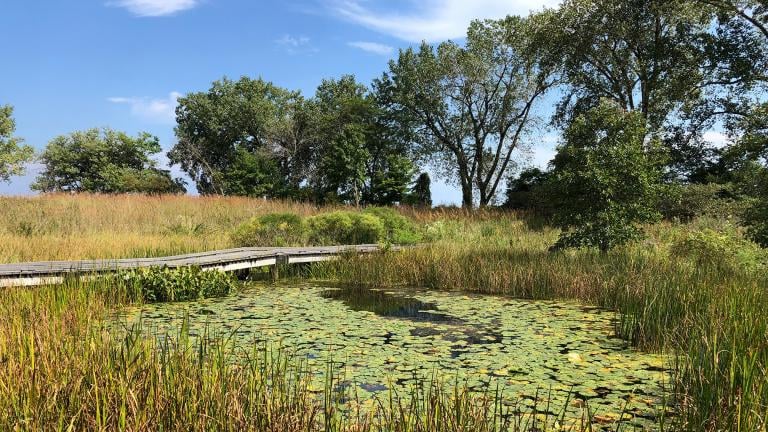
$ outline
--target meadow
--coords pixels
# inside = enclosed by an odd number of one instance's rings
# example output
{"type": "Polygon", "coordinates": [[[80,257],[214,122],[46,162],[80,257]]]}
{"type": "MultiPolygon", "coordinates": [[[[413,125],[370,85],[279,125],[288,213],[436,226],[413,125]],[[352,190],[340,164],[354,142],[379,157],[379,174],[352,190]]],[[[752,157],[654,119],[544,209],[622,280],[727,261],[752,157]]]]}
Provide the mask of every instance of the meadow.
{"type": "MultiPolygon", "coordinates": [[[[768,346],[766,253],[745,239],[729,219],[702,218],[687,224],[667,222],[646,227],[647,240],[606,253],[584,250],[552,253],[547,251],[559,233],[533,215],[495,210],[403,210],[427,245],[411,250],[346,259],[296,270],[296,276],[357,286],[380,287],[411,286],[539,300],[575,300],[617,312],[615,334],[641,350],[669,355],[672,378],[669,394],[656,428],[666,430],[766,430],[768,413],[768,346]]],[[[118,429],[123,430],[377,430],[418,431],[439,430],[537,430],[562,427],[557,418],[540,419],[535,412],[515,412],[492,394],[475,394],[463,386],[426,385],[413,387],[420,396],[355,405],[354,398],[340,396],[331,381],[320,395],[314,392],[300,359],[265,346],[252,346],[241,363],[229,361],[235,349],[224,339],[185,341],[183,326],[173,343],[143,337],[140,326],[119,337],[107,331],[102,322],[117,308],[146,301],[146,296],[113,281],[85,284],[73,281],[67,286],[24,290],[6,289],[0,299],[0,423],[3,429],[42,430],[118,429]]],[[[278,212],[310,217],[330,210],[306,205],[236,198],[57,196],[1,199],[0,205],[0,261],[152,256],[236,246],[235,228],[252,217],[278,212]]],[[[594,418],[588,413],[568,430],[592,430],[594,418]]]]}

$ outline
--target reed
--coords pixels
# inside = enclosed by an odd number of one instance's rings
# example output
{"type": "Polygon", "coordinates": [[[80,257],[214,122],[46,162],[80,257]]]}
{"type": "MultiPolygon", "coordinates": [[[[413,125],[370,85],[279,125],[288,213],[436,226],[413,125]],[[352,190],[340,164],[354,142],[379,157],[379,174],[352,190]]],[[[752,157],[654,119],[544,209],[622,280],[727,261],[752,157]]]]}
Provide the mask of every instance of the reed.
{"type": "MultiPolygon", "coordinates": [[[[442,431],[515,432],[557,430],[587,431],[596,430],[586,409],[582,419],[570,419],[533,410],[501,397],[499,391],[477,394],[461,383],[445,382],[436,376],[417,381],[405,395],[391,392],[377,399],[359,400],[354,388],[339,386],[344,374],[328,360],[321,387],[314,383],[318,368],[283,350],[256,343],[243,349],[234,347],[225,335],[203,335],[191,340],[184,325],[170,338],[157,339],[146,334],[140,324],[120,332],[105,328],[104,318],[135,295],[128,286],[115,285],[105,279],[85,284],[70,280],[65,286],[2,292],[0,298],[0,430],[12,430],[229,431],[423,432],[442,431]]],[[[538,408],[546,412],[547,398],[543,393],[538,408]]]]}
{"type": "Polygon", "coordinates": [[[605,253],[584,250],[559,253],[547,252],[555,233],[545,229],[533,230],[514,216],[490,221],[472,219],[458,222],[435,221],[436,242],[428,246],[397,253],[385,253],[317,265],[308,271],[308,276],[373,287],[402,285],[506,295],[530,299],[572,299],[617,311],[616,333],[641,349],[666,352],[674,357],[675,398],[671,403],[677,413],[675,429],[695,431],[708,430],[764,431],[768,425],[768,321],[765,317],[768,300],[768,278],[764,264],[755,267],[725,260],[739,254],[729,252],[703,260],[671,253],[673,244],[696,226],[661,225],[649,228],[651,236],[642,244],[605,253]]]}

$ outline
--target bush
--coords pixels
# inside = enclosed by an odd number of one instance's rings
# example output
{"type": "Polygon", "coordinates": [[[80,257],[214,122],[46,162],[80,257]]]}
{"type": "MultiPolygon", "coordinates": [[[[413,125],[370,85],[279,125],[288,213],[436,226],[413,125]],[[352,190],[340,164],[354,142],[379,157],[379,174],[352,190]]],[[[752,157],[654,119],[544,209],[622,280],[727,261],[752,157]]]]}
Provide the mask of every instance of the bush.
{"type": "Polygon", "coordinates": [[[380,219],[384,225],[385,231],[385,236],[384,240],[389,243],[396,244],[415,244],[421,241],[421,237],[414,223],[410,220],[392,208],[382,207],[369,207],[362,213],[375,216],[380,219]]]}
{"type": "Polygon", "coordinates": [[[304,243],[304,224],[300,216],[290,213],[272,213],[251,219],[238,227],[232,235],[233,242],[238,246],[243,247],[268,246],[277,246],[279,247],[300,245],[304,243]]]}
{"type": "Polygon", "coordinates": [[[664,192],[660,195],[658,208],[664,219],[678,221],[686,223],[703,216],[711,216],[719,218],[725,218],[740,214],[743,203],[732,185],[714,184],[692,184],[688,185],[674,184],[665,187],[664,192]]]}
{"type": "Polygon", "coordinates": [[[175,269],[170,269],[166,267],[151,267],[126,272],[118,275],[123,282],[132,288],[137,297],[146,302],[167,302],[196,300],[205,298],[226,296],[236,291],[237,287],[236,279],[232,275],[218,271],[204,271],[199,267],[182,267],[175,269]]]}
{"type": "Polygon", "coordinates": [[[384,240],[386,231],[385,226],[381,219],[371,214],[343,211],[337,211],[329,213],[322,214],[311,217],[305,220],[310,244],[361,244],[376,243],[384,240]]]}
{"type": "Polygon", "coordinates": [[[692,259],[698,265],[704,267],[713,267],[723,269],[745,268],[754,270],[759,268],[764,264],[766,256],[756,244],[746,240],[732,228],[727,228],[723,231],[716,231],[709,229],[690,232],[682,238],[675,241],[672,246],[671,251],[673,256],[692,259]]]}
{"type": "Polygon", "coordinates": [[[758,200],[760,199],[754,201],[743,214],[743,223],[747,228],[748,236],[755,242],[765,248],[768,248],[768,199],[758,200]]]}

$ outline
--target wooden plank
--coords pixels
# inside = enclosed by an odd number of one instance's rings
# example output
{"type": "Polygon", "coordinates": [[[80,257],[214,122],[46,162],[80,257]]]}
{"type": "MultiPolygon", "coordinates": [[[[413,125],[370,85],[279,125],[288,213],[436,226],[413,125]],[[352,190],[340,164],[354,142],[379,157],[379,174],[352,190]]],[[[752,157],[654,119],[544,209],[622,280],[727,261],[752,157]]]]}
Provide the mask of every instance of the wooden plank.
{"type": "MultiPolygon", "coordinates": [[[[379,245],[345,245],[343,246],[308,247],[286,247],[268,248],[262,247],[230,249],[164,257],[70,261],[53,261],[22,263],[0,264],[0,287],[19,286],[30,286],[61,283],[67,275],[105,273],[121,270],[149,267],[164,267],[175,268],[189,266],[199,266],[206,270],[234,271],[269,266],[275,266],[279,263],[289,264],[318,262],[337,258],[346,253],[371,253],[379,250],[379,245]]],[[[400,247],[393,247],[397,251],[400,247]]]]}

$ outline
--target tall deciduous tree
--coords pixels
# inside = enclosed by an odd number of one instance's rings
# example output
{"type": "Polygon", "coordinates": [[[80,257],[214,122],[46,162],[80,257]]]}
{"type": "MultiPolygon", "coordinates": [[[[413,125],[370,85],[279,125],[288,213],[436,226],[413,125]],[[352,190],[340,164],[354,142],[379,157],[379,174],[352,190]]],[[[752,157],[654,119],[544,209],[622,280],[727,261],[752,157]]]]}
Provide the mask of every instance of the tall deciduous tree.
{"type": "Polygon", "coordinates": [[[638,223],[654,221],[660,217],[654,206],[660,190],[663,160],[663,154],[657,142],[646,140],[646,121],[639,112],[629,112],[614,102],[604,99],[600,104],[575,118],[565,132],[564,141],[553,161],[548,188],[554,204],[555,224],[564,230],[554,248],[579,247],[597,247],[603,252],[637,238],[643,233],[638,223]]]}
{"type": "Polygon", "coordinates": [[[452,42],[445,42],[436,47],[424,44],[417,50],[409,49],[401,52],[397,61],[391,62],[389,70],[375,84],[389,99],[389,110],[401,113],[401,124],[411,130],[406,135],[411,137],[420,153],[461,186],[463,207],[473,206],[477,190],[480,205],[484,206],[492,202],[512,160],[514,150],[520,147],[530,127],[535,103],[552,86],[551,71],[542,67],[526,36],[529,32],[528,21],[515,17],[500,21],[473,22],[468,31],[466,46],[462,47],[452,42]]]}
{"type": "Polygon", "coordinates": [[[286,188],[297,187],[303,180],[303,164],[308,153],[306,105],[300,94],[283,89],[263,80],[244,77],[237,81],[226,79],[214,82],[209,91],[189,94],[178,100],[176,133],[178,141],[168,154],[170,161],[179,165],[196,182],[198,191],[203,194],[217,194],[253,192],[260,194],[265,191],[268,196],[279,196],[286,188]],[[245,184],[246,181],[257,181],[265,176],[255,175],[245,178],[239,178],[230,172],[237,169],[238,158],[246,153],[262,159],[258,164],[247,162],[253,168],[262,167],[269,172],[276,168],[282,173],[283,179],[280,184],[265,188],[265,184],[245,184]]]}
{"type": "Polygon", "coordinates": [[[0,106],[0,181],[8,181],[11,176],[24,174],[25,163],[29,162],[34,156],[34,150],[29,145],[24,145],[22,139],[13,136],[15,129],[15,123],[13,119],[13,107],[7,106],[0,106]]]}
{"type": "Polygon", "coordinates": [[[143,193],[183,193],[185,189],[182,180],[173,179],[168,171],[160,169],[151,157],[162,151],[158,139],[150,134],[143,133],[135,137],[109,129],[91,129],[86,131],[80,131],[54,138],[42,153],[41,158],[44,168],[32,186],[34,190],[46,192],[143,193]]]}
{"type": "Polygon", "coordinates": [[[325,198],[336,197],[346,202],[373,204],[392,204],[401,200],[412,177],[412,164],[408,156],[408,149],[398,137],[386,112],[380,109],[379,95],[357,82],[353,76],[346,75],[338,79],[324,80],[318,88],[314,99],[313,134],[315,140],[317,170],[313,182],[319,196],[325,198]]]}

